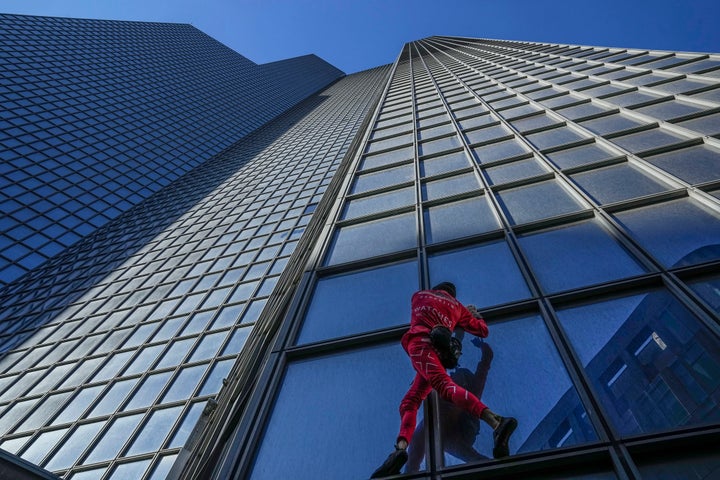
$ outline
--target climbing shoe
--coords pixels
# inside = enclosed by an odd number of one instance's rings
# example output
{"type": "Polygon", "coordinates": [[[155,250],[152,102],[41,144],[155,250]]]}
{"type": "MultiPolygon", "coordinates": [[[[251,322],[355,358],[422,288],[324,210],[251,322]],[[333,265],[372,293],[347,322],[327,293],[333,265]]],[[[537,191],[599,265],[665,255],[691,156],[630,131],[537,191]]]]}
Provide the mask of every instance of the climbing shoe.
{"type": "Polygon", "coordinates": [[[493,453],[493,458],[501,458],[509,456],[509,448],[508,443],[511,435],[517,427],[518,423],[516,419],[512,417],[501,417],[500,423],[493,433],[494,444],[493,453]]]}
{"type": "Polygon", "coordinates": [[[395,451],[389,455],[382,465],[374,472],[370,478],[379,478],[387,476],[399,474],[402,468],[407,461],[408,455],[406,450],[396,447],[395,451]]]}

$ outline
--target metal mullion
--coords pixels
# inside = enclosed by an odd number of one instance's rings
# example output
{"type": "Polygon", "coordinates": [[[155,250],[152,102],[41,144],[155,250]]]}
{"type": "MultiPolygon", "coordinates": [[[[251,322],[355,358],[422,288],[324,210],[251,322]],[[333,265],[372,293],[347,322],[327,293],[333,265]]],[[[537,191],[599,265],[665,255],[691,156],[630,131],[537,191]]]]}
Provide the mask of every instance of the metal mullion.
{"type": "MultiPolygon", "coordinates": [[[[417,220],[417,248],[418,270],[421,288],[431,288],[430,282],[426,248],[424,215],[422,199],[422,185],[420,172],[418,126],[419,119],[415,94],[415,65],[413,51],[417,54],[421,61],[423,66],[425,66],[414,42],[409,45],[410,61],[411,93],[412,97],[414,146],[416,210],[417,220]]],[[[425,456],[428,473],[432,475],[444,464],[441,434],[441,425],[439,417],[438,400],[437,394],[433,393],[423,403],[423,414],[425,425],[431,424],[432,428],[426,428],[423,440],[425,444],[425,456]]],[[[432,80],[430,72],[425,68],[428,78],[432,80]]],[[[442,100],[436,85],[434,85],[438,97],[442,100]]]]}

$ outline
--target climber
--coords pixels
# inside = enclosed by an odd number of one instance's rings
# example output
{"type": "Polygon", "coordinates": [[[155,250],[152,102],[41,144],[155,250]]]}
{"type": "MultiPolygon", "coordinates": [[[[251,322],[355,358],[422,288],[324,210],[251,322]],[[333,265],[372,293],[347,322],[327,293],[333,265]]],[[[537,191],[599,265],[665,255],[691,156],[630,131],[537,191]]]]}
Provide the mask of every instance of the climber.
{"type": "Polygon", "coordinates": [[[442,398],[454,404],[488,424],[493,430],[494,447],[493,458],[501,458],[509,455],[508,440],[517,426],[517,419],[510,417],[503,417],[493,412],[474,395],[455,383],[445,369],[454,368],[461,353],[461,343],[451,335],[457,325],[469,333],[484,338],[488,336],[487,325],[474,306],[464,307],[456,298],[456,288],[451,282],[443,282],[429,289],[417,292],[412,296],[410,329],[402,336],[401,343],[410,358],[416,373],[413,383],[400,404],[401,425],[394,450],[370,478],[378,478],[399,473],[408,458],[407,448],[415,428],[417,411],[431,390],[435,389],[442,398]]]}

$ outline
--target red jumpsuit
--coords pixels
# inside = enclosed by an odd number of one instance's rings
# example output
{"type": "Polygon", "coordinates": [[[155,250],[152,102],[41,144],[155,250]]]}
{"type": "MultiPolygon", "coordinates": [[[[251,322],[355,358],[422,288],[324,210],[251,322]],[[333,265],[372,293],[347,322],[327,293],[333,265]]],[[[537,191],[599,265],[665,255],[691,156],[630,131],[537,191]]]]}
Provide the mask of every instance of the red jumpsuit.
{"type": "Polygon", "coordinates": [[[488,327],[482,318],[476,318],[459,302],[448,293],[441,290],[424,290],[415,293],[412,298],[412,309],[410,330],[403,335],[401,342],[403,347],[409,356],[416,374],[411,387],[400,403],[401,427],[397,440],[403,439],[409,443],[415,429],[417,412],[420,406],[431,390],[435,389],[442,398],[464,409],[478,418],[487,407],[474,395],[455,383],[447,373],[430,341],[429,334],[433,327],[443,325],[452,331],[457,325],[463,327],[467,332],[483,338],[488,336],[488,327]]]}

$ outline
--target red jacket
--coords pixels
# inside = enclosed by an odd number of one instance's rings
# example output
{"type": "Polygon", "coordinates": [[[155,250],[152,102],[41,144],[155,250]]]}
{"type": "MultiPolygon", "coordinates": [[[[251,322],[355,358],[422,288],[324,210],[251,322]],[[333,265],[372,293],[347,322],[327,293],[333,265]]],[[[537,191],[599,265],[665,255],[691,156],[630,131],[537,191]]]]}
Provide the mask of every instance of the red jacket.
{"type": "Polygon", "coordinates": [[[452,332],[458,325],[471,334],[484,338],[488,336],[488,329],[484,320],[473,316],[467,308],[445,291],[439,290],[423,290],[415,293],[412,298],[411,303],[412,308],[410,329],[403,336],[401,342],[405,350],[411,339],[421,336],[428,336],[434,326],[443,325],[452,332]]]}

